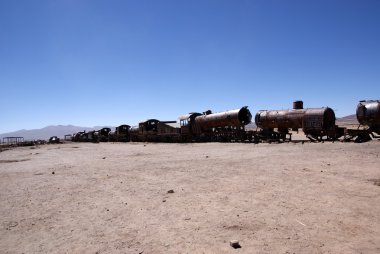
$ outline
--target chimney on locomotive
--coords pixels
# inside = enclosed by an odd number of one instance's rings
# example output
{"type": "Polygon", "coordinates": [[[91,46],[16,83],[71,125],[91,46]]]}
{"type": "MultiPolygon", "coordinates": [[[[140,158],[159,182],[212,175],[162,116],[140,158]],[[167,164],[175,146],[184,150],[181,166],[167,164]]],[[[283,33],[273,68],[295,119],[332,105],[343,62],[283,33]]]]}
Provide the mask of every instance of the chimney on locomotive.
{"type": "Polygon", "coordinates": [[[301,100],[296,100],[298,101],[294,101],[293,104],[293,109],[303,109],[303,101],[301,100]]]}

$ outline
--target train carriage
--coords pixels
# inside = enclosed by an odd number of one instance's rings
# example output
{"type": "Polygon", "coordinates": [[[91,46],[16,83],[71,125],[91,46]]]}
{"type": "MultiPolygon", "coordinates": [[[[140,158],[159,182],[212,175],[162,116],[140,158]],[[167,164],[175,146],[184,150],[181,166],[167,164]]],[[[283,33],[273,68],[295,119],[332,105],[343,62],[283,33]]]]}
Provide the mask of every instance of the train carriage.
{"type": "Polygon", "coordinates": [[[343,134],[338,130],[335,124],[335,113],[330,107],[316,108],[311,108],[303,109],[303,101],[295,101],[293,104],[293,109],[283,110],[262,110],[258,111],[255,117],[256,126],[261,129],[257,133],[258,138],[262,140],[273,141],[291,141],[291,134],[288,130],[298,131],[300,128],[310,140],[335,140],[343,134]]]}
{"type": "Polygon", "coordinates": [[[108,137],[109,141],[114,142],[126,142],[130,141],[130,130],[131,126],[124,124],[115,128],[115,131],[111,132],[109,132],[108,137]]]}
{"type": "Polygon", "coordinates": [[[140,122],[138,126],[132,127],[130,130],[130,135],[131,141],[150,142],[180,142],[180,128],[175,125],[177,121],[160,121],[156,119],[148,119],[148,120],[140,122]]]}

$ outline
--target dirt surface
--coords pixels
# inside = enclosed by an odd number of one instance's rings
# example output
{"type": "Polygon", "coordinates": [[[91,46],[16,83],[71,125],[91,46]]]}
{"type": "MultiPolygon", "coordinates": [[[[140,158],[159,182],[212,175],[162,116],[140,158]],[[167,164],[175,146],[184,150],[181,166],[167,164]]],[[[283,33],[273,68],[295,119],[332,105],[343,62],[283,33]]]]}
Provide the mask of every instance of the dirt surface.
{"type": "Polygon", "coordinates": [[[221,144],[217,143],[195,144],[108,143],[94,144],[77,143],[17,148],[0,152],[0,253],[270,253],[380,253],[380,142],[373,141],[365,144],[342,143],[268,144],[221,144]],[[230,240],[238,240],[241,248],[234,249],[230,245],[230,240]]]}

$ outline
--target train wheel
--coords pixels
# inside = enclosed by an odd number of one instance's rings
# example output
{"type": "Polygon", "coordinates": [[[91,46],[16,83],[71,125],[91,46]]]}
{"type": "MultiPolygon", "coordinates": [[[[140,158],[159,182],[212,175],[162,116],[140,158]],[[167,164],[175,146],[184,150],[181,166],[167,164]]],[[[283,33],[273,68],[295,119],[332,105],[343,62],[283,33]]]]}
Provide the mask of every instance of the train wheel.
{"type": "Polygon", "coordinates": [[[358,134],[358,135],[354,142],[357,143],[361,143],[366,142],[371,140],[371,138],[369,134],[367,133],[362,133],[358,134]]]}

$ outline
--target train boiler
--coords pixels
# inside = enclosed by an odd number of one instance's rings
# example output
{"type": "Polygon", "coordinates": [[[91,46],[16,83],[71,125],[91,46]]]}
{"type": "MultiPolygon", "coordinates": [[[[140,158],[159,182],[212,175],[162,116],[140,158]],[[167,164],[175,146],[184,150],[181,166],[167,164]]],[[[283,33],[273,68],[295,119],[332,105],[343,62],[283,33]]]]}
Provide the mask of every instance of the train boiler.
{"type": "Polygon", "coordinates": [[[259,140],[270,141],[282,141],[291,140],[291,133],[289,133],[289,129],[296,131],[302,127],[302,121],[305,114],[305,110],[303,108],[303,101],[297,101],[293,103],[293,109],[287,110],[261,110],[256,113],[255,119],[255,123],[257,127],[262,129],[256,134],[259,140]]]}
{"type": "Polygon", "coordinates": [[[357,106],[356,111],[356,115],[359,125],[356,129],[350,128],[345,128],[345,134],[344,141],[353,141],[357,143],[365,142],[369,141],[373,139],[380,139],[380,100],[361,100],[357,106]]]}
{"type": "Polygon", "coordinates": [[[261,130],[257,134],[260,140],[277,141],[282,141],[291,140],[291,134],[288,130],[298,131],[298,129],[302,129],[306,136],[311,140],[318,140],[320,141],[324,138],[328,140],[334,140],[339,137],[335,123],[335,113],[330,107],[318,108],[313,108],[303,109],[303,101],[295,101],[293,104],[293,109],[283,110],[262,110],[258,111],[255,117],[255,123],[261,130]]]}
{"type": "Polygon", "coordinates": [[[344,134],[340,130],[335,124],[336,119],[335,113],[331,108],[327,107],[321,108],[314,108],[306,109],[305,114],[303,118],[302,129],[306,136],[311,140],[315,140],[322,141],[325,136],[325,140],[336,140],[344,134]]]}
{"type": "Polygon", "coordinates": [[[190,113],[179,117],[181,129],[181,133],[183,141],[222,141],[226,142],[231,141],[243,141],[246,137],[245,126],[251,122],[252,116],[247,106],[241,108],[218,113],[212,113],[210,110],[203,113],[190,113]]]}
{"type": "Polygon", "coordinates": [[[371,132],[375,132],[380,135],[380,100],[368,100],[366,101],[360,101],[358,105],[357,104],[356,114],[358,122],[362,125],[367,126],[371,132]]]}

